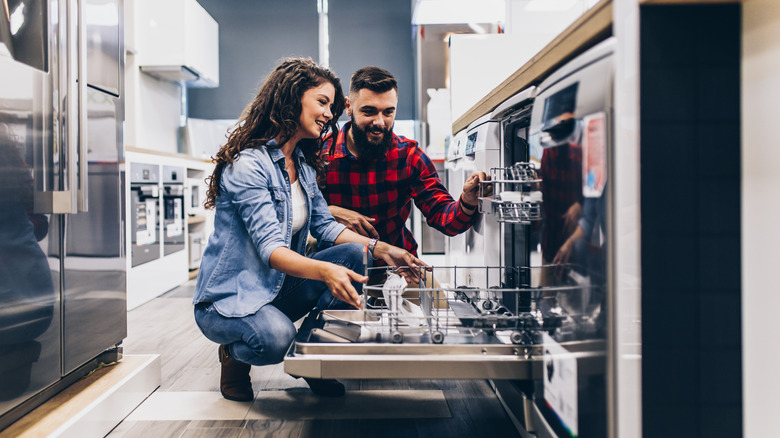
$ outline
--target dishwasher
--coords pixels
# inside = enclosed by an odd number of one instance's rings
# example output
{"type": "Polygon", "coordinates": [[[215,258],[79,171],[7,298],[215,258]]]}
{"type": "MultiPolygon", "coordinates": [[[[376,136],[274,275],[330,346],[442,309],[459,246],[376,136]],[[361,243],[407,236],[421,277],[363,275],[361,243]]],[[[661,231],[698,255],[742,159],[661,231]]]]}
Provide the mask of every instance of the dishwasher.
{"type": "MultiPolygon", "coordinates": [[[[522,436],[554,437],[607,436],[608,413],[609,345],[614,315],[610,315],[609,248],[610,238],[608,170],[611,144],[610,125],[614,40],[607,40],[588,50],[547,77],[541,84],[518,93],[454,137],[458,151],[453,172],[474,168],[489,171],[490,180],[480,184],[479,215],[470,231],[450,239],[448,259],[452,266],[433,266],[422,269],[375,267],[365,269],[370,278],[384,277],[384,281],[364,285],[361,309],[315,311],[306,318],[285,359],[285,371],[291,375],[318,378],[353,379],[488,379],[522,436]]],[[[450,192],[456,199],[461,188],[451,186],[450,192]]]]}

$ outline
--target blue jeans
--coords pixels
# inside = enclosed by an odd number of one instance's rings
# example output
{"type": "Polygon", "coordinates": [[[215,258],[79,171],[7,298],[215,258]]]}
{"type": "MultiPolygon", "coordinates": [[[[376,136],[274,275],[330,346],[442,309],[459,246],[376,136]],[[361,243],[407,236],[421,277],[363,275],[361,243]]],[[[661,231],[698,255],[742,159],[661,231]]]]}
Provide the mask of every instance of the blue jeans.
{"type": "MultiPolygon", "coordinates": [[[[304,316],[313,309],[319,310],[351,308],[346,303],[334,297],[323,282],[286,276],[280,291],[272,302],[260,308],[256,313],[242,317],[231,318],[220,315],[211,303],[199,303],[194,310],[195,320],[199,328],[208,339],[219,344],[226,344],[232,357],[242,362],[258,366],[280,363],[297,333],[293,323],[304,316]]],[[[331,247],[308,256],[312,259],[334,263],[346,267],[360,274],[364,274],[364,246],[357,243],[346,243],[331,247]]],[[[358,292],[362,291],[362,284],[352,282],[358,292]]]]}

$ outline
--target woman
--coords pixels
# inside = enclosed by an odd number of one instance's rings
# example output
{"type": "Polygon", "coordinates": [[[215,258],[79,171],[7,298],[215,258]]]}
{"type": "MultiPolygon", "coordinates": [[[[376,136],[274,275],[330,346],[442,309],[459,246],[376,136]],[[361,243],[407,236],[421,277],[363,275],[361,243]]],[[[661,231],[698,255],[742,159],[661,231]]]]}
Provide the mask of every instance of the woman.
{"type": "MultiPolygon", "coordinates": [[[[221,370],[220,391],[229,400],[250,401],[254,396],[249,375],[251,365],[267,365],[281,362],[296,333],[293,323],[313,309],[360,306],[359,291],[368,278],[354,271],[363,272],[363,250],[370,242],[374,257],[393,265],[424,265],[420,260],[403,250],[356,234],[334,220],[317,186],[316,175],[323,167],[317,153],[321,137],[331,129],[338,132],[336,121],[343,111],[345,102],[339,79],[330,71],[307,59],[284,60],[268,77],[252,103],[245,109],[236,127],[215,158],[216,167],[209,180],[206,207],[216,209],[214,233],[210,238],[202,260],[194,297],[196,323],[206,337],[219,344],[221,370]],[[302,256],[309,231],[319,241],[321,250],[310,257],[302,256]]],[[[315,394],[336,396],[344,393],[344,385],[334,380],[306,379],[315,394]]]]}

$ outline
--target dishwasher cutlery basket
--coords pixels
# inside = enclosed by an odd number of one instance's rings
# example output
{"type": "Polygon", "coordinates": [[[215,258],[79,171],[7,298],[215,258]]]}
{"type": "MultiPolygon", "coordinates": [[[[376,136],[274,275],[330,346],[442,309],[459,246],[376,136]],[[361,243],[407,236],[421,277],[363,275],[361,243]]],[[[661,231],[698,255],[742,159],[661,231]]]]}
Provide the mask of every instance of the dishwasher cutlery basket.
{"type": "Polygon", "coordinates": [[[498,222],[528,224],[542,219],[542,212],[541,205],[543,201],[540,186],[541,181],[535,163],[523,162],[518,162],[511,166],[490,168],[490,180],[480,181],[479,208],[480,213],[495,215],[498,222]]]}

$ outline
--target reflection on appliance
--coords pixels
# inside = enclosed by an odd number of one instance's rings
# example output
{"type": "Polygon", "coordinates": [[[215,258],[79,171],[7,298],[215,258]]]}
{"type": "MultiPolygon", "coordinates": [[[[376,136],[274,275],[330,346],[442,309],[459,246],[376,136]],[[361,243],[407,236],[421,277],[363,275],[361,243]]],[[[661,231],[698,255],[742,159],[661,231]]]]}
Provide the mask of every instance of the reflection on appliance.
{"type": "Polygon", "coordinates": [[[0,188],[0,385],[0,431],[100,364],[119,360],[121,353],[118,346],[126,336],[126,288],[125,229],[122,219],[124,177],[123,166],[124,83],[123,0],[88,0],[73,2],[41,0],[0,0],[0,133],[0,188]]]}
{"type": "MultiPolygon", "coordinates": [[[[608,341],[607,319],[607,248],[612,235],[606,223],[609,194],[606,185],[609,150],[611,146],[610,131],[614,40],[610,39],[594,47],[563,66],[540,84],[533,110],[529,132],[529,154],[532,161],[538,161],[544,199],[542,224],[537,230],[541,253],[536,256],[555,266],[574,266],[567,274],[577,284],[586,285],[589,292],[557,302],[565,313],[577,308],[582,312],[577,331],[553,333],[545,342],[560,369],[570,368],[569,381],[562,380],[560,372],[557,378],[537,381],[533,397],[538,427],[545,428],[553,436],[607,436],[607,405],[606,401],[607,367],[606,362],[586,379],[581,376],[583,368],[562,344],[567,340],[588,338],[608,341]]],[[[543,284],[551,279],[541,278],[543,284]]]]}
{"type": "Polygon", "coordinates": [[[159,165],[136,163],[131,163],[130,168],[131,210],[132,214],[131,235],[132,252],[131,261],[132,267],[160,258],[159,222],[158,218],[159,194],[159,165]]]}
{"type": "Polygon", "coordinates": [[[30,385],[33,364],[40,359],[42,345],[37,339],[48,330],[54,317],[54,308],[58,301],[47,259],[38,242],[48,235],[48,216],[30,214],[29,209],[32,205],[33,182],[13,132],[8,124],[0,122],[0,183],[3,189],[0,194],[0,377],[0,401],[11,400],[23,394],[30,385]]]}
{"type": "Polygon", "coordinates": [[[163,166],[163,203],[164,213],[163,217],[164,243],[164,255],[168,255],[180,251],[184,250],[185,244],[184,221],[184,181],[186,174],[185,169],[181,167],[163,166]]]}

